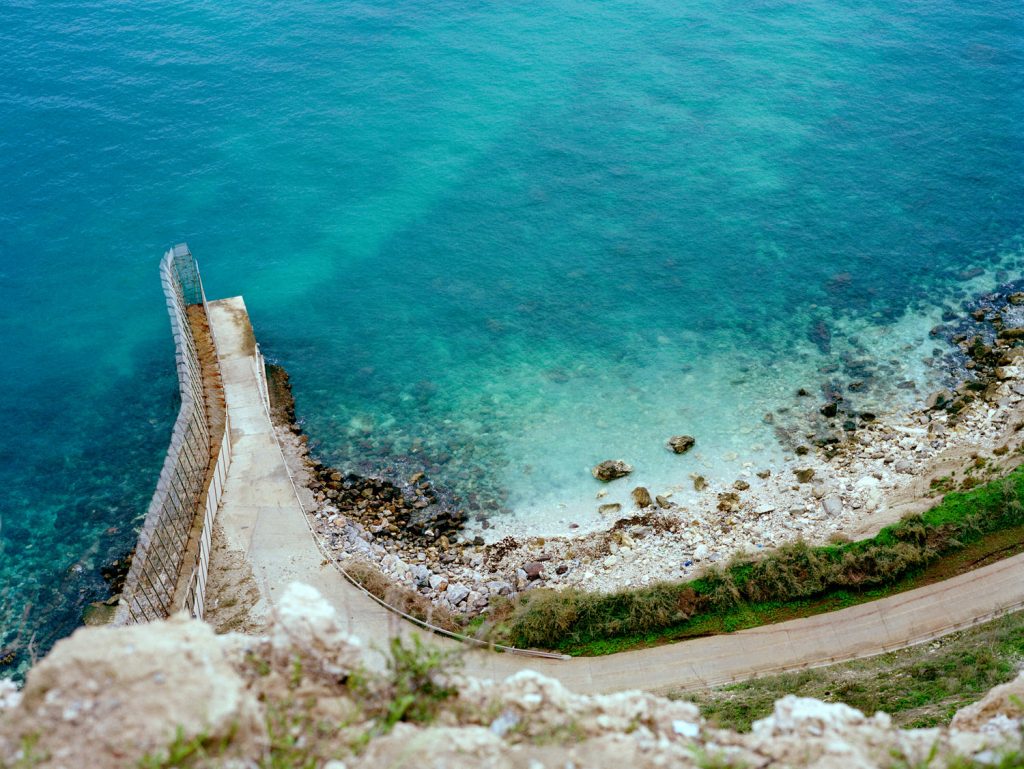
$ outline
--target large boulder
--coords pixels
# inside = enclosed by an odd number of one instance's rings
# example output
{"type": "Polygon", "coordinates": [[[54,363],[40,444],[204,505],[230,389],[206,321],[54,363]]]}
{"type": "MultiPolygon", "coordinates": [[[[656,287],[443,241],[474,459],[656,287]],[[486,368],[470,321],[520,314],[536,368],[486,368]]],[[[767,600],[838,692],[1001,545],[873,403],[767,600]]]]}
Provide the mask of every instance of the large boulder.
{"type": "Polygon", "coordinates": [[[595,466],[592,471],[593,476],[598,480],[606,482],[624,477],[633,471],[633,467],[622,460],[606,460],[595,466]]]}
{"type": "Polygon", "coordinates": [[[10,710],[0,722],[0,764],[14,756],[24,740],[39,737],[33,751],[49,759],[39,766],[87,766],[91,769],[112,769],[134,765],[148,754],[165,751],[179,732],[183,739],[229,740],[240,746],[265,742],[265,728],[259,704],[233,666],[241,658],[244,639],[217,637],[211,626],[178,616],[167,621],[119,628],[83,628],[56,645],[49,655],[30,670],[19,706],[10,710]]]}
{"type": "Polygon", "coordinates": [[[677,435],[668,439],[667,444],[672,451],[677,454],[682,454],[687,452],[695,445],[696,441],[694,437],[687,435],[677,435]]]}
{"type": "Polygon", "coordinates": [[[342,679],[362,664],[365,652],[361,641],[345,631],[334,608],[316,589],[306,584],[296,582],[290,584],[283,593],[278,603],[275,622],[270,632],[270,646],[281,664],[293,664],[297,649],[302,650],[301,657],[332,677],[342,679]]]}

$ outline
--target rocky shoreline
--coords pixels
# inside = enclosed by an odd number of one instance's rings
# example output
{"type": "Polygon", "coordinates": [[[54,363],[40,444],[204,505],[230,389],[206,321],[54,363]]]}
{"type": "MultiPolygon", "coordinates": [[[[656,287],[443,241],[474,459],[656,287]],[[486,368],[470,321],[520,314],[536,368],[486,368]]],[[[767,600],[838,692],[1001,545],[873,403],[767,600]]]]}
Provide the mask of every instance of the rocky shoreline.
{"type": "MultiPolygon", "coordinates": [[[[491,543],[467,522],[467,516],[421,472],[386,480],[341,472],[311,457],[297,421],[285,371],[271,370],[277,430],[295,472],[310,492],[309,518],[313,529],[342,565],[355,558],[376,565],[388,579],[450,611],[471,616],[487,611],[493,600],[540,587],[612,590],[695,577],[704,568],[738,553],[770,549],[799,538],[812,543],[867,536],[906,513],[929,507],[945,490],[968,488],[1019,463],[1023,436],[1021,415],[1024,385],[1024,293],[1007,290],[982,296],[968,305],[965,316],[950,315],[931,335],[951,343],[943,361],[959,384],[930,394],[918,409],[896,417],[856,411],[847,404],[841,387],[825,386],[823,404],[801,389],[794,397],[813,403],[814,421],[776,430],[789,451],[780,468],[757,468],[746,462],[732,483],[720,486],[693,475],[699,502],[683,506],[671,501],[672,492],[634,488],[632,509],[607,510],[608,528],[576,537],[504,537],[491,543]]],[[[616,465],[607,482],[628,485],[628,473],[616,465]]],[[[689,436],[674,436],[668,450],[693,446],[689,436]]]]}

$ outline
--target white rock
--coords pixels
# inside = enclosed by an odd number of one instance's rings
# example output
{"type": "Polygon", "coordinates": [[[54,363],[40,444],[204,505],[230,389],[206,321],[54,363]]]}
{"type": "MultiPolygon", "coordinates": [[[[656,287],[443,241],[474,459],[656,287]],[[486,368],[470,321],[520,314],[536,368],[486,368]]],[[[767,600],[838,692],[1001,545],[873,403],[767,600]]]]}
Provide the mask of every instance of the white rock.
{"type": "Polygon", "coordinates": [[[331,674],[342,678],[362,663],[363,647],[361,640],[348,634],[343,628],[333,607],[316,589],[303,583],[293,582],[286,588],[279,601],[275,613],[276,619],[270,637],[271,647],[280,655],[292,656],[296,647],[305,649],[316,656],[318,664],[331,674]]]}
{"type": "Polygon", "coordinates": [[[453,583],[448,586],[445,592],[445,598],[455,607],[467,599],[471,591],[463,585],[457,583],[453,583]]]}
{"type": "Polygon", "coordinates": [[[841,499],[836,496],[827,496],[822,502],[822,508],[826,515],[833,517],[840,515],[843,510],[843,504],[841,499]]]}

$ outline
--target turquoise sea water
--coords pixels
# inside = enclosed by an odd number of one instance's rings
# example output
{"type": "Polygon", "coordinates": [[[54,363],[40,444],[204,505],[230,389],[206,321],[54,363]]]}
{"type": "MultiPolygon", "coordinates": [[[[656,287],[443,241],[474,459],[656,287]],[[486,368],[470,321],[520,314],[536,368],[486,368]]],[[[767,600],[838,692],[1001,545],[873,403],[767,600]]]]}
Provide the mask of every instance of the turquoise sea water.
{"type": "Polygon", "coordinates": [[[177,406],[169,336],[155,267],[165,247],[186,239],[200,261],[210,296],[244,294],[266,352],[292,372],[300,414],[325,457],[366,470],[424,468],[474,510],[489,510],[495,532],[515,519],[540,532],[596,524],[594,462],[621,456],[655,492],[685,483],[691,471],[728,479],[747,461],[769,463],[781,450],[762,414],[791,408],[795,388],[866,379],[855,405],[876,410],[898,405],[896,383],[912,379],[921,391],[942,375],[924,362],[937,344],[925,334],[943,308],[1020,271],[1024,208],[1024,7],[1016,0],[689,2],[242,2],[0,0],[0,371],[6,391],[0,418],[0,487],[4,644],[33,637],[39,651],[76,626],[83,604],[105,594],[98,567],[127,550],[153,486],[177,406]],[[663,450],[664,438],[681,431],[698,436],[698,450],[680,459],[663,450]]]}

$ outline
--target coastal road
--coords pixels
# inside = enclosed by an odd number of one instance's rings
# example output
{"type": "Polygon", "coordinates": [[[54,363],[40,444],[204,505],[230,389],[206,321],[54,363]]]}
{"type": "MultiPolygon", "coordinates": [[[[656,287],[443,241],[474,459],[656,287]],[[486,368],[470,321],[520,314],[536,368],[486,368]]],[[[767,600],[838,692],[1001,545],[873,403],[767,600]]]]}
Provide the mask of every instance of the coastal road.
{"type": "MultiPolygon", "coordinates": [[[[480,677],[501,678],[523,669],[533,669],[557,679],[576,692],[591,693],[636,689],[655,691],[702,688],[765,675],[865,657],[920,643],[1024,607],[1024,558],[1022,554],[937,584],[834,612],[734,633],[599,657],[553,660],[474,650],[464,653],[465,672],[480,677]]],[[[209,303],[210,321],[217,344],[230,423],[233,456],[218,517],[229,549],[246,555],[267,606],[294,580],[316,587],[336,608],[350,632],[383,650],[389,637],[418,630],[347,581],[318,549],[278,441],[259,385],[255,337],[241,296],[209,303]]],[[[448,647],[458,642],[438,639],[448,647]]]]}

